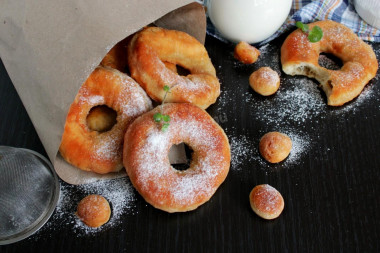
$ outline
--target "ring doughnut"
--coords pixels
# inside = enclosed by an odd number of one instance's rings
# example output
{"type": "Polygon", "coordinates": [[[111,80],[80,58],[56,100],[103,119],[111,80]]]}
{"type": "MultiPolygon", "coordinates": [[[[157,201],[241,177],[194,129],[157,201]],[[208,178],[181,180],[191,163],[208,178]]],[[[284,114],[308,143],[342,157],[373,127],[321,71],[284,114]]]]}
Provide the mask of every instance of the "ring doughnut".
{"type": "MultiPolygon", "coordinates": [[[[113,68],[125,73],[127,69],[128,65],[127,49],[129,42],[130,44],[131,36],[129,36],[116,44],[114,47],[112,47],[110,51],[105,55],[100,64],[101,66],[113,68]]],[[[169,69],[176,73],[177,73],[177,70],[176,65],[168,62],[164,62],[165,66],[169,69]]]]}
{"type": "Polygon", "coordinates": [[[167,96],[166,101],[171,102],[187,102],[195,104],[204,109],[215,102],[220,93],[220,85],[216,75],[215,69],[204,46],[194,38],[183,32],[155,27],[148,27],[135,35],[128,47],[128,61],[131,75],[143,88],[152,99],[161,103],[165,95],[164,86],[175,87],[167,96]],[[166,62],[178,65],[190,71],[190,74],[186,76],[181,76],[167,68],[164,62],[166,62]]]}
{"type": "Polygon", "coordinates": [[[346,26],[333,21],[326,20],[313,23],[308,25],[310,30],[317,25],[323,30],[323,37],[319,42],[313,43],[309,42],[307,35],[298,29],[291,33],[284,42],[281,49],[281,58],[282,68],[285,73],[291,75],[304,75],[315,79],[321,84],[322,88],[327,95],[328,105],[335,106],[339,106],[353,99],[359,95],[365,86],[376,74],[378,67],[376,56],[372,48],[364,42],[346,26]],[[341,70],[331,70],[321,67],[318,62],[320,52],[330,53],[341,59],[343,63],[341,70]]]}
{"type": "Polygon", "coordinates": [[[71,164],[83,170],[96,172],[101,174],[118,171],[123,167],[122,162],[122,147],[124,134],[128,126],[132,121],[136,117],[152,108],[151,101],[139,85],[126,75],[116,70],[109,68],[97,67],[91,74],[82,86],[70,108],[67,116],[61,143],[59,150],[63,158],[71,164]],[[104,132],[91,131],[86,122],[86,118],[91,108],[100,105],[105,105],[117,112],[116,123],[111,130],[104,132]]]}
{"type": "Polygon", "coordinates": [[[133,185],[146,201],[156,208],[169,212],[183,212],[193,210],[210,199],[220,185],[225,179],[228,173],[230,164],[230,149],[227,137],[222,129],[205,111],[194,105],[187,103],[169,103],[164,105],[163,112],[171,118],[169,128],[164,132],[153,119],[154,113],[161,112],[159,107],[139,117],[130,125],[125,136],[123,156],[123,161],[128,175],[133,185]],[[168,154],[171,145],[183,143],[188,144],[193,150],[192,160],[189,169],[182,171],[176,170],[170,165],[168,154]]]}

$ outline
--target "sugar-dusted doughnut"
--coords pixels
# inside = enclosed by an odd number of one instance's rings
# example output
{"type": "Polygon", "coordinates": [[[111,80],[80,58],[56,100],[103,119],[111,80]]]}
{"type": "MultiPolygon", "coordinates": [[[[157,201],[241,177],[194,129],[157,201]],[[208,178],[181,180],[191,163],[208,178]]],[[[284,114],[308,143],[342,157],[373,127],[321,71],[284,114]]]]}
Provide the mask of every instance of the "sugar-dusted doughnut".
{"type": "Polygon", "coordinates": [[[107,200],[103,197],[99,195],[89,195],[81,200],[78,205],[76,214],[82,222],[91,227],[99,227],[108,222],[111,214],[111,209],[109,204],[107,200]]]}
{"type": "Polygon", "coordinates": [[[244,41],[240,42],[235,46],[234,53],[234,57],[241,62],[245,64],[251,64],[257,61],[257,60],[260,55],[260,51],[246,42],[242,42],[244,41]]]}
{"type": "Polygon", "coordinates": [[[130,41],[131,37],[128,37],[120,41],[113,47],[112,47],[110,51],[105,55],[100,64],[101,66],[113,68],[125,73],[128,65],[127,52],[127,46],[130,41]]]}
{"type": "Polygon", "coordinates": [[[208,113],[196,106],[189,103],[170,103],[163,106],[163,114],[171,116],[170,124],[167,130],[163,132],[158,122],[154,122],[153,115],[162,111],[159,107],[139,117],[130,125],[125,136],[125,142],[123,156],[123,161],[128,175],[133,185],[146,201],[155,207],[168,212],[181,212],[193,210],[210,199],[220,185],[225,179],[228,173],[230,164],[230,149],[228,139],[224,132],[208,113]],[[169,162],[168,153],[171,146],[183,142],[193,149],[192,162],[187,170],[181,171],[174,169],[169,162]]]}
{"type": "Polygon", "coordinates": [[[215,69],[204,46],[193,37],[183,32],[155,27],[148,27],[137,33],[133,38],[128,48],[128,61],[131,75],[143,88],[153,100],[161,102],[165,95],[163,88],[166,85],[172,88],[166,99],[167,102],[187,102],[195,104],[204,109],[215,102],[220,93],[220,85],[216,75],[215,69]],[[178,65],[188,70],[190,74],[186,76],[182,76],[167,68],[165,63],[169,63],[178,65]]]}
{"type": "Polygon", "coordinates": [[[250,204],[253,211],[259,216],[265,219],[274,219],[278,217],[282,212],[284,208],[284,200],[281,194],[273,187],[267,184],[258,185],[254,187],[249,196],[250,204]]]}
{"type": "Polygon", "coordinates": [[[261,67],[261,68],[255,71],[250,75],[249,80],[250,85],[254,91],[255,91],[261,95],[266,96],[272,95],[273,94],[279,89],[280,83],[280,79],[278,73],[270,68],[271,67],[261,67]]]}
{"type": "Polygon", "coordinates": [[[269,132],[264,135],[260,140],[259,147],[259,151],[260,153],[268,162],[273,163],[277,163],[283,161],[290,154],[292,147],[292,142],[290,138],[290,137],[285,134],[277,132],[269,132]]]}
{"type": "Polygon", "coordinates": [[[281,49],[281,58],[282,68],[285,73],[291,75],[304,75],[316,79],[321,85],[327,96],[328,105],[337,106],[342,105],[358,96],[361,92],[366,84],[375,76],[378,68],[378,64],[375,53],[371,47],[365,43],[347,27],[334,21],[325,20],[309,24],[310,31],[315,26],[319,26],[323,32],[323,38],[318,42],[312,43],[308,40],[307,35],[298,29],[291,33],[284,42],[281,49]],[[321,67],[318,63],[319,56],[321,52],[329,53],[334,55],[342,60],[344,66],[339,70],[331,70],[321,67]]]}
{"type": "Polygon", "coordinates": [[[132,78],[116,70],[110,68],[98,67],[91,74],[79,90],[77,95],[70,108],[67,116],[61,143],[59,150],[64,159],[71,164],[83,170],[104,174],[105,173],[118,171],[123,167],[122,160],[122,152],[123,138],[126,130],[130,123],[138,116],[152,108],[151,101],[144,91],[132,78]],[[90,109],[100,105],[105,105],[116,111],[116,123],[109,131],[101,132],[91,130],[88,126],[86,119],[90,109]]]}

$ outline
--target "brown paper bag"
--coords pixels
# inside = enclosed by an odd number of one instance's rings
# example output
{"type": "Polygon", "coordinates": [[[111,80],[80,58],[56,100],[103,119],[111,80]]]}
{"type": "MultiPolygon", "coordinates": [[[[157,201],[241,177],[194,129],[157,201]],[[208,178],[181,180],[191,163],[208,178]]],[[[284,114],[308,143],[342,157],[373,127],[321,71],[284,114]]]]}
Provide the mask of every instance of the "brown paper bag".
{"type": "Polygon", "coordinates": [[[124,176],[125,172],[102,175],[82,171],[69,165],[57,154],[68,109],[81,85],[106,54],[117,42],[154,21],[157,26],[185,31],[204,43],[206,24],[205,14],[202,6],[189,0],[157,1],[142,0],[124,1],[113,0],[105,1],[49,1],[45,0],[25,1],[0,1],[0,56],[17,91],[32,121],[50,159],[53,163],[58,175],[65,181],[72,184],[88,183],[100,179],[124,176]]]}

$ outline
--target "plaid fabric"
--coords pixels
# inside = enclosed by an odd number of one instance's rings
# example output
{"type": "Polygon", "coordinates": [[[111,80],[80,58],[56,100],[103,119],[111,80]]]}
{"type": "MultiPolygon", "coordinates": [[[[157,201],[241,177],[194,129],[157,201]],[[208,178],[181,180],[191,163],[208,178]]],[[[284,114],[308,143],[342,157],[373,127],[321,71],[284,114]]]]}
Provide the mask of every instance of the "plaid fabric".
{"type": "MultiPolygon", "coordinates": [[[[380,42],[380,30],[373,27],[368,24],[363,20],[360,17],[356,12],[353,4],[353,0],[293,0],[291,11],[286,21],[278,30],[278,31],[269,38],[259,44],[264,44],[274,39],[283,33],[294,27],[296,21],[301,21],[304,23],[308,23],[320,20],[324,20],[328,19],[336,21],[345,25],[350,28],[362,39],[368,41],[380,42]]],[[[221,40],[225,41],[212,24],[208,18],[207,27],[207,33],[221,40]]]]}

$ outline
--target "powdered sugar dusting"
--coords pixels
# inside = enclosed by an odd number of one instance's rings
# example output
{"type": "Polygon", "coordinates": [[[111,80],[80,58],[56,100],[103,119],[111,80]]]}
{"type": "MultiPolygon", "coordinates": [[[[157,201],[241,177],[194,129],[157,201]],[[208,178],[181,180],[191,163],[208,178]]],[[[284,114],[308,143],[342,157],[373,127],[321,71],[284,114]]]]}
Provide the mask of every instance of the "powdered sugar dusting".
{"type": "Polygon", "coordinates": [[[231,149],[231,169],[234,170],[239,171],[243,168],[241,167],[245,161],[251,162],[253,159],[253,149],[254,149],[252,141],[248,140],[249,139],[245,136],[244,135],[237,137],[233,136],[229,138],[231,149]]]}
{"type": "MultiPolygon", "coordinates": [[[[258,164],[259,168],[266,169],[271,168],[275,165],[268,162],[260,155],[259,148],[259,142],[260,138],[252,140],[248,139],[246,136],[243,135],[239,136],[232,136],[229,138],[231,147],[231,169],[234,171],[241,171],[243,165],[247,165],[244,163],[254,164],[258,164]]],[[[293,130],[283,128],[285,129],[275,129],[272,131],[277,131],[286,134],[291,138],[292,142],[292,148],[290,153],[288,157],[282,162],[280,164],[287,167],[296,163],[300,162],[301,158],[305,156],[310,149],[311,145],[311,140],[309,136],[301,132],[295,133],[294,134],[293,130]]],[[[266,133],[262,133],[263,136],[266,133]]]]}
{"type": "Polygon", "coordinates": [[[319,62],[318,60],[319,65],[325,68],[332,70],[336,70],[340,69],[340,68],[339,64],[338,64],[327,56],[322,54],[319,57],[319,62]]]}
{"type": "Polygon", "coordinates": [[[132,214],[135,198],[133,188],[128,178],[118,178],[120,179],[105,180],[83,185],[69,185],[62,182],[61,187],[60,198],[55,211],[49,221],[32,238],[38,239],[40,235],[45,237],[48,232],[59,231],[64,227],[65,227],[71,230],[78,236],[91,235],[95,235],[100,232],[118,225],[122,222],[122,216],[128,214],[132,214]],[[102,226],[97,228],[91,228],[86,225],[76,216],[77,206],[81,199],[91,194],[97,194],[103,196],[110,204],[112,210],[110,220],[102,226]]]}
{"type": "MultiPolygon", "coordinates": [[[[98,105],[106,105],[117,112],[117,124],[111,130],[97,135],[89,133],[85,131],[82,132],[82,142],[91,147],[90,158],[98,160],[106,160],[111,161],[119,167],[121,163],[121,152],[124,132],[131,120],[152,108],[151,101],[144,91],[133,79],[117,70],[105,67],[100,67],[91,74],[96,76],[83,84],[77,96],[77,103],[87,109],[91,108],[98,105]],[[93,82],[97,79],[97,75],[107,80],[101,83],[101,85],[93,82]],[[97,95],[93,95],[93,89],[95,90],[97,95]],[[89,104],[84,107],[83,104],[89,104]]],[[[83,119],[70,121],[71,125],[83,124],[83,119]]]]}
{"type": "Polygon", "coordinates": [[[321,95],[321,94],[313,80],[305,78],[291,80],[291,86],[279,90],[272,99],[256,100],[253,97],[252,92],[247,92],[243,94],[248,105],[258,112],[254,115],[256,119],[269,124],[280,126],[286,124],[290,121],[297,125],[300,125],[316,116],[324,117],[320,115],[327,106],[321,95]]]}
{"type": "MultiPolygon", "coordinates": [[[[216,190],[215,183],[216,178],[223,170],[224,165],[220,163],[225,159],[217,148],[220,143],[219,137],[215,137],[210,134],[209,126],[204,124],[193,115],[189,115],[186,119],[177,119],[171,116],[171,123],[167,132],[162,131],[154,125],[147,132],[147,136],[146,141],[141,148],[144,152],[134,153],[138,162],[137,179],[142,191],[160,204],[165,204],[169,197],[171,205],[189,206],[194,204],[202,196],[206,196],[210,197],[216,190]],[[190,168],[184,171],[176,171],[170,164],[168,158],[168,151],[173,143],[172,138],[177,135],[181,136],[184,142],[189,144],[194,149],[193,159],[191,163],[190,168]],[[161,196],[170,196],[164,198],[161,196]]],[[[166,111],[170,116],[170,111],[166,111]]]]}
{"type": "Polygon", "coordinates": [[[138,116],[152,108],[152,104],[151,101],[145,92],[133,79],[128,76],[118,72],[121,80],[122,85],[121,95],[117,99],[117,104],[119,104],[121,108],[121,117],[124,118],[126,117],[131,118],[138,116]]]}
{"type": "Polygon", "coordinates": [[[120,146],[122,142],[122,138],[115,136],[115,134],[103,134],[97,139],[101,139],[97,141],[92,156],[93,157],[98,159],[102,159],[111,160],[116,157],[121,157],[121,153],[120,146]]]}
{"type": "Polygon", "coordinates": [[[260,211],[262,212],[266,212],[270,214],[277,213],[279,210],[280,212],[279,208],[282,204],[283,200],[280,193],[273,187],[269,185],[265,184],[266,185],[256,186],[259,188],[255,188],[253,194],[252,198],[254,206],[260,211]]]}

